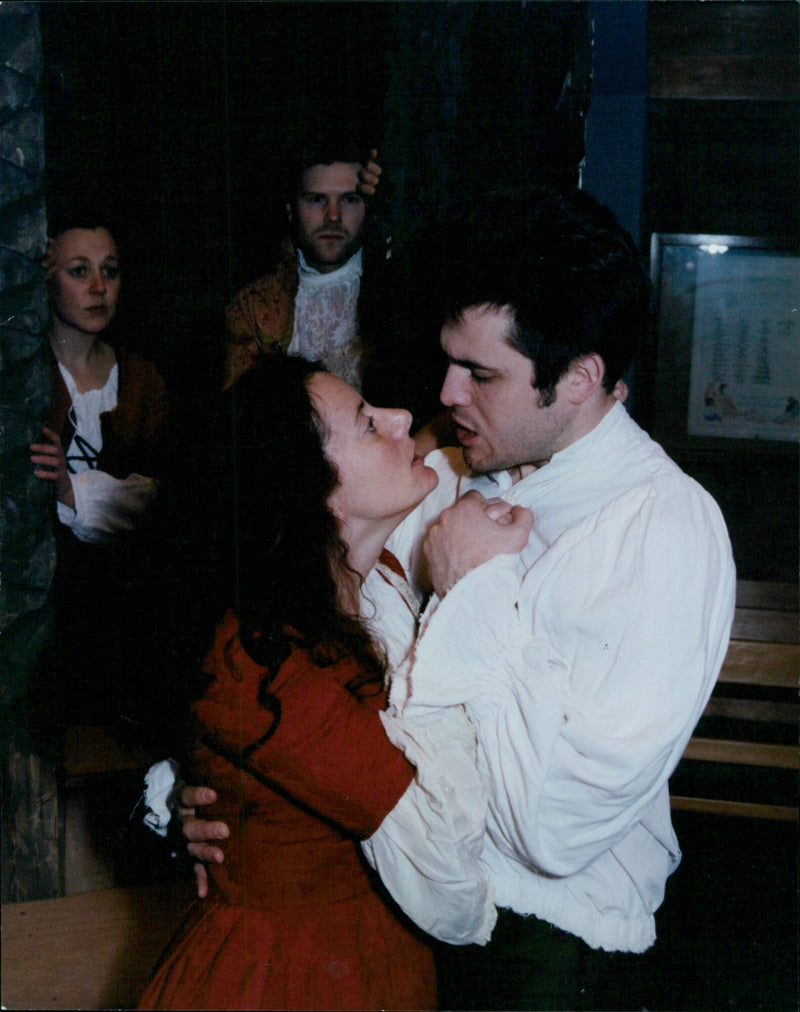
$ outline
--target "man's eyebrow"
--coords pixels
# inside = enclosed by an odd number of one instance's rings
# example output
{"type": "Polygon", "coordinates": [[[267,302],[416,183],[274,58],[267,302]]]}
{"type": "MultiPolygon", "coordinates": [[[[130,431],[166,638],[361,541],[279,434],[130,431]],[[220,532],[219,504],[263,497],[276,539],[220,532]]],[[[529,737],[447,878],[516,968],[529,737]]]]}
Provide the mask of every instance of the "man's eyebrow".
{"type": "Polygon", "coordinates": [[[358,188],[345,191],[325,191],[305,190],[300,192],[300,197],[318,196],[322,196],[326,197],[334,195],[340,198],[352,196],[362,196],[358,188]]]}
{"type": "Polygon", "coordinates": [[[360,417],[366,405],[365,399],[361,399],[357,407],[355,414],[354,425],[358,424],[360,417]]]}
{"type": "Polygon", "coordinates": [[[454,365],[465,368],[471,371],[498,371],[495,367],[479,363],[472,360],[455,358],[448,356],[449,362],[454,365]]]}

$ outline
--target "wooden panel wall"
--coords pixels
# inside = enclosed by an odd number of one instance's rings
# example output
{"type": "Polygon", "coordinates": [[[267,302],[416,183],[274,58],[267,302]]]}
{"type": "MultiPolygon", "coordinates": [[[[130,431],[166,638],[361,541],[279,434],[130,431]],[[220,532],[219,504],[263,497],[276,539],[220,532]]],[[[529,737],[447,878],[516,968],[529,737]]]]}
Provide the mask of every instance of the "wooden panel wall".
{"type": "Polygon", "coordinates": [[[795,2],[716,2],[675,4],[659,3],[650,5],[650,59],[649,64],[650,98],[655,99],[681,99],[796,100],[800,94],[800,68],[797,45],[798,10],[795,2]]]}
{"type": "Polygon", "coordinates": [[[644,213],[649,232],[715,232],[733,234],[797,233],[800,228],[799,172],[800,158],[800,62],[798,58],[800,7],[793,2],[650,3],[649,30],[649,144],[644,213]]]}
{"type": "MultiPolygon", "coordinates": [[[[655,2],[649,4],[648,131],[643,213],[644,237],[654,232],[784,236],[800,240],[800,6],[796,2],[655,2]]],[[[739,453],[715,460],[675,455],[681,465],[715,494],[728,522],[740,577],[745,579],[798,581],[798,450],[769,458],[745,440],[739,453]]],[[[638,387],[643,424],[651,426],[654,398],[654,359],[644,354],[638,387]]]]}

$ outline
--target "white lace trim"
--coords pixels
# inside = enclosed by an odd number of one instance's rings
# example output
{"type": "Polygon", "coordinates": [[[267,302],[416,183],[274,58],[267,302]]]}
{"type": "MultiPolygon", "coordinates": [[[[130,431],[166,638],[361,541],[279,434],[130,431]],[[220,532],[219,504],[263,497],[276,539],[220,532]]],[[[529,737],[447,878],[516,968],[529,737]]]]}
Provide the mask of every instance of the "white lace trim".
{"type": "Polygon", "coordinates": [[[287,353],[313,360],[320,360],[329,371],[355,386],[359,386],[360,347],[357,330],[357,310],[362,270],[362,251],[360,250],[337,270],[323,274],[308,266],[302,252],[298,250],[299,285],[295,303],[293,334],[287,353]]]}
{"type": "Polygon", "coordinates": [[[396,573],[382,562],[378,561],[375,568],[384,578],[388,582],[396,589],[407,605],[416,621],[419,617],[420,611],[420,605],[407,580],[396,573]]]}

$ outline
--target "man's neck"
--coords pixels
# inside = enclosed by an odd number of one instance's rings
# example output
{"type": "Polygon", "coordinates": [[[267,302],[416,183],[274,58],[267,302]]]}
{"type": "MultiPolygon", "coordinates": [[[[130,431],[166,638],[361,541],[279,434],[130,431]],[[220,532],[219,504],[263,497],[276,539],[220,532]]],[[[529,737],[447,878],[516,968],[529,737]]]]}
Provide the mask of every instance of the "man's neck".
{"type": "MultiPolygon", "coordinates": [[[[571,432],[571,438],[555,452],[562,452],[582,440],[597,428],[617,403],[617,398],[612,395],[607,395],[594,405],[595,410],[587,413],[571,432]]],[[[511,479],[512,486],[548,464],[551,458],[547,458],[537,461],[516,465],[506,469],[511,479]]]]}
{"type": "Polygon", "coordinates": [[[331,275],[339,271],[343,271],[349,266],[358,258],[361,252],[361,247],[352,254],[348,259],[341,263],[332,264],[328,264],[321,262],[309,257],[303,250],[298,247],[297,254],[301,272],[305,271],[310,274],[327,275],[331,275]]]}

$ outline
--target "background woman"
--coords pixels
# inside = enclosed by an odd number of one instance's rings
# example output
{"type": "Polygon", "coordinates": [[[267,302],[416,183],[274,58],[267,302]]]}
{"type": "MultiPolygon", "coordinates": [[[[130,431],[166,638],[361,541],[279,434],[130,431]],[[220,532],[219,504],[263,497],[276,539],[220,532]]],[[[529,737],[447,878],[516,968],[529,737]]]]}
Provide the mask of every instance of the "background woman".
{"type": "Polygon", "coordinates": [[[89,723],[125,715],[141,691],[142,659],[138,649],[152,632],[143,561],[146,554],[142,531],[153,509],[166,456],[167,404],[164,383],[154,365],[107,339],[108,330],[115,317],[120,288],[120,260],[114,236],[99,219],[79,217],[55,225],[45,261],[50,307],[48,334],[52,355],[51,411],[40,441],[30,447],[35,476],[55,485],[57,566],[52,591],[57,623],[43,673],[46,683],[42,686],[51,715],[59,721],[89,723]]]}
{"type": "Polygon", "coordinates": [[[434,969],[429,949],[387,904],[364,864],[357,842],[383,830],[390,842],[382,850],[403,850],[410,836],[417,836],[417,856],[403,860],[395,897],[424,927],[453,942],[487,941],[495,911],[478,863],[483,812],[474,764],[465,770],[475,739],[461,709],[441,710],[439,730],[386,725],[416,766],[388,739],[383,718],[386,663],[397,664],[413,642],[417,608],[398,564],[382,548],[391,531],[437,483],[437,475],[417,456],[407,411],[371,408],[352,387],[298,358],[278,357],[256,365],[233,388],[234,451],[228,496],[235,497],[236,564],[230,590],[234,604],[219,625],[204,668],[213,681],[193,710],[197,736],[190,776],[215,788],[219,799],[211,814],[232,828],[224,865],[211,868],[211,899],[197,902],[164,957],[141,1003],[142,1008],[374,1009],[435,1007],[434,969]],[[391,614],[381,625],[382,642],[358,615],[391,614]],[[449,769],[457,779],[444,783],[449,769]]]}

